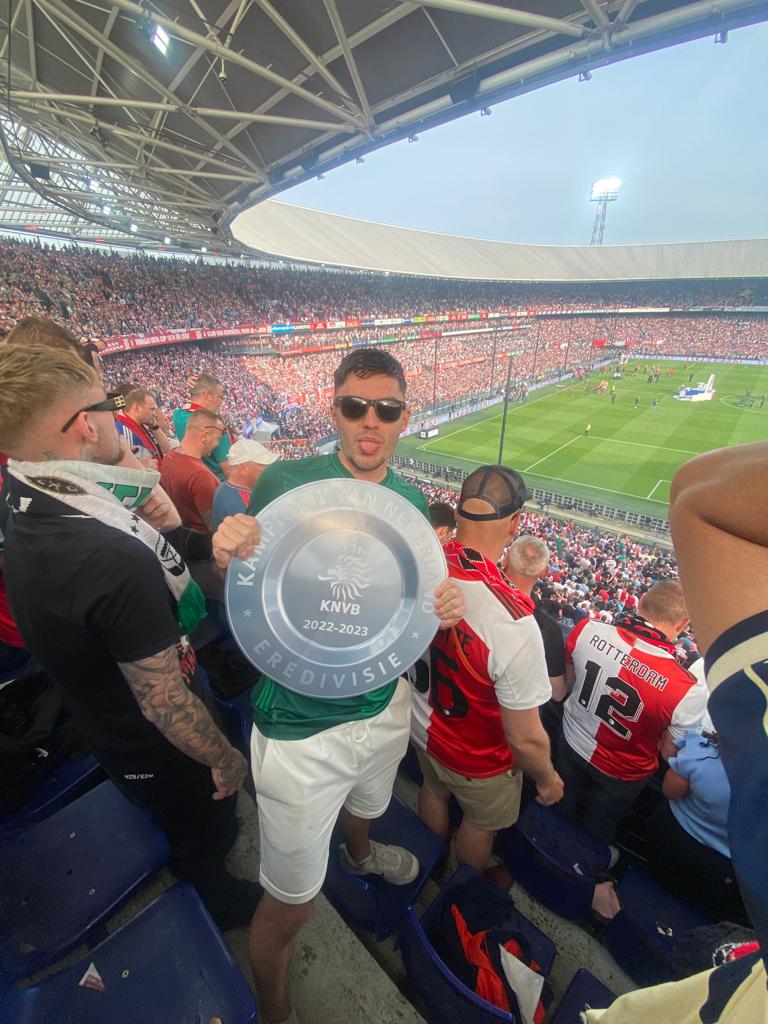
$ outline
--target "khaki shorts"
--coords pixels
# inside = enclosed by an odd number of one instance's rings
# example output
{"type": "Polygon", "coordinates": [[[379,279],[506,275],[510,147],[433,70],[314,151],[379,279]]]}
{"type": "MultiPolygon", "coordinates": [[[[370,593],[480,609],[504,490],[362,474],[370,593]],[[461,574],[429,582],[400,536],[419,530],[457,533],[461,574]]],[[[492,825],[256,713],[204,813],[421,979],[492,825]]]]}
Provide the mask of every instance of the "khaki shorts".
{"type": "Polygon", "coordinates": [[[496,831],[514,825],[519,815],[522,786],[522,772],[516,768],[495,776],[483,778],[469,778],[458,774],[445,767],[427,753],[417,747],[417,755],[424,778],[424,784],[440,798],[445,800],[454,795],[468,821],[481,830],[496,831]]]}

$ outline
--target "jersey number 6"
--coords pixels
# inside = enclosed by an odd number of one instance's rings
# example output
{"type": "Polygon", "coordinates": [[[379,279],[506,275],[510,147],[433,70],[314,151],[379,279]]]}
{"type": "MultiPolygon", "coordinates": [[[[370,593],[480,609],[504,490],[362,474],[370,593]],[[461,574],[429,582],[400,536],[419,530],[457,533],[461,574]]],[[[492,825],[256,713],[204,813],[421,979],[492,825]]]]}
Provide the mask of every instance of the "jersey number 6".
{"type": "Polygon", "coordinates": [[[602,667],[593,661],[587,661],[583,680],[577,700],[586,710],[590,710],[613,731],[618,735],[627,740],[631,739],[632,731],[614,717],[616,713],[628,721],[637,722],[645,705],[637,689],[629,683],[615,676],[610,676],[601,683],[608,691],[600,695],[594,708],[591,707],[596,687],[602,673],[602,667]]]}

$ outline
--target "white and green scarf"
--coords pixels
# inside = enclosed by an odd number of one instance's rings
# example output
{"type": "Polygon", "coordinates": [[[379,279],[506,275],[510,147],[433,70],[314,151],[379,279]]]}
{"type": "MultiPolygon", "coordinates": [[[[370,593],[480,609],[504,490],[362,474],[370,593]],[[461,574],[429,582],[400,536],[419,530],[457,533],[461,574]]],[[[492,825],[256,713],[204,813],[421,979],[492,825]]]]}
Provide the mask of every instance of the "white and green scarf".
{"type": "MultiPolygon", "coordinates": [[[[72,508],[78,513],[135,537],[154,552],[161,566],[166,584],[175,601],[177,622],[184,634],[191,633],[206,613],[204,596],[180,555],[160,533],[136,514],[159,481],[159,472],[76,461],[26,462],[9,459],[8,470],[13,477],[29,487],[72,508]]],[[[25,511],[23,500],[19,511],[25,511]]]]}

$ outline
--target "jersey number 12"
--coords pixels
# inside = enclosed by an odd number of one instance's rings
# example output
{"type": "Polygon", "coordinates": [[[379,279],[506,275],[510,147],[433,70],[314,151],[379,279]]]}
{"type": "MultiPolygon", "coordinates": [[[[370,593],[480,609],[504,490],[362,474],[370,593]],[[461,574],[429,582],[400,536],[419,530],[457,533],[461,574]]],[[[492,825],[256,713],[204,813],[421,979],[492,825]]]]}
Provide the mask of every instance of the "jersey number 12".
{"type": "Polygon", "coordinates": [[[645,705],[637,689],[626,681],[611,675],[602,683],[608,692],[601,693],[594,707],[592,707],[595,690],[602,673],[602,667],[594,661],[587,661],[584,676],[578,697],[578,701],[586,710],[590,710],[616,734],[627,740],[631,738],[632,730],[616,720],[615,714],[619,713],[623,718],[631,722],[637,722],[645,705]]]}

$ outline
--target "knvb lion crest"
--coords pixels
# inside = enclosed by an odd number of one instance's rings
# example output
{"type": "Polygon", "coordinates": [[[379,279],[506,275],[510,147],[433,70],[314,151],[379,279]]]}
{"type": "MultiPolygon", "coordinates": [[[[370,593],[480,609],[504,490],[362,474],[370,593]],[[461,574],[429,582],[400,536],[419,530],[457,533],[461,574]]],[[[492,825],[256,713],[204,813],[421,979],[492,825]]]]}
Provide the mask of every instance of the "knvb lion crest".
{"type": "Polygon", "coordinates": [[[365,561],[364,553],[359,547],[353,546],[347,551],[340,555],[336,565],[329,569],[326,574],[319,574],[317,580],[330,583],[333,594],[334,600],[347,602],[360,599],[365,591],[370,585],[370,571],[365,561]]]}

